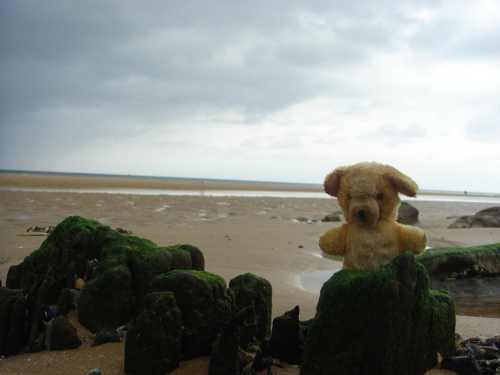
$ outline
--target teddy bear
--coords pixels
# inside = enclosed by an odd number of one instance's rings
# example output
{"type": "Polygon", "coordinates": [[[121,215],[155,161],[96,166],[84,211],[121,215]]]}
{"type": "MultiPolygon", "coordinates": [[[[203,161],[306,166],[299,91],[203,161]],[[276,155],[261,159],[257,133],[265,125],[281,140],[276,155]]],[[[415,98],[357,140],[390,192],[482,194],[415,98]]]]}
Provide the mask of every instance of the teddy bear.
{"type": "Polygon", "coordinates": [[[416,255],[421,254],[426,249],[427,239],[425,234],[420,228],[396,223],[400,201],[398,192],[413,198],[417,195],[418,185],[410,178],[391,166],[373,162],[364,162],[349,166],[339,167],[325,177],[324,189],[327,194],[337,198],[346,222],[340,226],[329,229],[320,237],[319,246],[324,253],[344,257],[343,264],[343,269],[352,269],[366,271],[371,271],[379,268],[389,262],[399,254],[409,251],[416,255]]]}

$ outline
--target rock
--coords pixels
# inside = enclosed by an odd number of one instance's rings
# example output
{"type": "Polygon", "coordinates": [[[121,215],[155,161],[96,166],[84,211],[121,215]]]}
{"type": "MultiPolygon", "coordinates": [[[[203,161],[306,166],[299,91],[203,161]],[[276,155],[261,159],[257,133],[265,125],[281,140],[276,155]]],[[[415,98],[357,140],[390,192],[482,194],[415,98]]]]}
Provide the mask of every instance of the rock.
{"type": "Polygon", "coordinates": [[[108,343],[117,343],[121,342],[119,334],[114,330],[102,329],[97,332],[97,333],[93,342],[91,346],[93,347],[108,343]]]}
{"type": "Polygon", "coordinates": [[[465,228],[481,228],[496,227],[500,227],[500,207],[490,207],[492,208],[485,209],[478,212],[474,215],[466,215],[460,217],[447,227],[450,229],[465,228]]]}
{"type": "Polygon", "coordinates": [[[477,265],[480,269],[484,269],[489,276],[500,275],[500,243],[495,244],[462,248],[437,248],[427,249],[424,253],[417,257],[417,261],[424,265],[429,275],[432,279],[441,279],[448,278],[454,272],[460,273],[477,265]]]}
{"type": "Polygon", "coordinates": [[[61,315],[56,318],[52,322],[51,336],[50,343],[50,350],[70,350],[78,348],[81,344],[81,341],[78,337],[77,332],[74,326],[68,321],[66,317],[61,315]]]}
{"type": "Polygon", "coordinates": [[[242,373],[242,368],[238,368],[238,358],[240,337],[240,330],[244,323],[255,316],[254,306],[249,306],[238,313],[235,317],[224,323],[220,335],[217,346],[211,354],[209,368],[209,375],[233,375],[242,373]]]}
{"type": "MultiPolygon", "coordinates": [[[[66,316],[73,305],[77,311],[81,324],[94,333],[104,328],[113,330],[137,317],[144,308],[145,296],[153,292],[151,282],[154,277],[176,270],[193,270],[203,271],[205,266],[203,253],[196,247],[189,245],[178,245],[166,247],[159,247],[149,240],[121,233],[96,221],[72,215],[59,223],[36,251],[24,258],[23,262],[10,268],[6,282],[10,287],[21,290],[23,295],[28,295],[26,306],[28,313],[29,338],[25,340],[25,349],[29,352],[43,349],[43,310],[46,305],[60,303],[57,316],[66,316]],[[74,289],[78,281],[81,293],[74,289]]],[[[13,296],[11,292],[3,292],[8,300],[4,302],[0,291],[0,352],[4,352],[10,325],[10,311],[17,296],[13,296]]]]}
{"type": "Polygon", "coordinates": [[[101,372],[99,367],[97,368],[96,368],[88,372],[87,375],[101,375],[101,372]]]}
{"type": "Polygon", "coordinates": [[[124,369],[126,374],[166,374],[178,368],[181,355],[182,325],[182,316],[172,292],[154,292],[146,296],[145,301],[146,309],[139,314],[134,324],[127,329],[127,339],[125,343],[125,360],[124,369]]]}
{"type": "Polygon", "coordinates": [[[434,367],[437,361],[436,352],[447,358],[454,354],[455,313],[453,300],[448,294],[429,290],[429,279],[424,267],[415,261],[415,257],[408,252],[397,257],[387,265],[377,270],[370,272],[351,270],[343,270],[336,273],[324,284],[320,294],[316,315],[308,330],[305,349],[301,369],[301,375],[324,374],[376,374],[400,374],[419,375],[434,367]]]}
{"type": "Polygon", "coordinates": [[[401,202],[401,204],[398,210],[398,215],[397,222],[403,224],[410,225],[414,225],[419,223],[419,213],[418,209],[417,209],[406,202],[401,202]]]}
{"type": "Polygon", "coordinates": [[[444,358],[441,364],[441,369],[452,371],[460,375],[481,375],[481,371],[475,360],[473,356],[460,356],[458,357],[452,357],[444,358]]]}
{"type": "Polygon", "coordinates": [[[337,214],[328,214],[330,215],[326,215],[323,219],[320,220],[323,222],[341,222],[341,219],[339,215],[337,214]]]}
{"type": "Polygon", "coordinates": [[[272,334],[269,343],[268,353],[272,356],[290,364],[300,364],[302,359],[303,349],[300,344],[299,339],[300,324],[299,319],[299,306],[296,306],[293,310],[286,312],[283,316],[277,317],[273,320],[272,334]]]}
{"type": "Polygon", "coordinates": [[[23,351],[26,342],[27,336],[26,323],[26,298],[23,296],[19,296],[13,306],[12,311],[10,323],[10,327],[5,355],[8,356],[16,355],[23,351]]]}
{"type": "Polygon", "coordinates": [[[7,355],[7,342],[9,334],[12,315],[12,310],[14,305],[20,296],[19,291],[11,289],[7,287],[0,287],[0,356],[7,355]]]}
{"type": "Polygon", "coordinates": [[[471,278],[456,280],[457,279],[448,280],[450,279],[445,280],[431,279],[431,288],[435,290],[444,290],[450,293],[455,298],[476,298],[500,296],[500,276],[495,277],[471,278]]]}
{"type": "Polygon", "coordinates": [[[221,332],[222,324],[234,315],[235,305],[233,292],[227,288],[225,281],[219,276],[203,271],[183,271],[179,270],[155,277],[152,282],[152,288],[156,291],[169,291],[174,293],[177,304],[182,313],[183,324],[182,351],[183,359],[187,360],[209,354],[217,335],[221,332]]]}
{"type": "Polygon", "coordinates": [[[271,334],[272,295],[272,287],[269,281],[250,273],[246,273],[238,276],[229,281],[229,289],[234,293],[235,299],[236,312],[240,312],[249,306],[254,306],[254,313],[250,316],[246,322],[247,330],[254,331],[254,338],[247,334],[241,334],[242,340],[239,345],[246,350],[248,343],[255,340],[260,341],[271,334]],[[253,325],[254,329],[250,329],[253,325]]]}

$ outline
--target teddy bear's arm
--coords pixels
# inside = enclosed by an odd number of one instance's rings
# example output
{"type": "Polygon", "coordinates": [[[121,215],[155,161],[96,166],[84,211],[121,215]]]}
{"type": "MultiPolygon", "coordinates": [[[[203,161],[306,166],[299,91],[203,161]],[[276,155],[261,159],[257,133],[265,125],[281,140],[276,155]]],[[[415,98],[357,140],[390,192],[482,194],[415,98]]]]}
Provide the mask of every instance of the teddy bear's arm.
{"type": "Polygon", "coordinates": [[[347,229],[348,229],[347,224],[344,224],[339,227],[335,227],[328,230],[321,236],[319,241],[319,245],[322,251],[327,254],[339,256],[344,256],[346,247],[347,229]]]}
{"type": "Polygon", "coordinates": [[[417,227],[395,223],[394,224],[394,229],[397,235],[399,252],[401,253],[409,251],[416,255],[423,253],[427,245],[427,239],[426,235],[424,231],[417,227]]]}

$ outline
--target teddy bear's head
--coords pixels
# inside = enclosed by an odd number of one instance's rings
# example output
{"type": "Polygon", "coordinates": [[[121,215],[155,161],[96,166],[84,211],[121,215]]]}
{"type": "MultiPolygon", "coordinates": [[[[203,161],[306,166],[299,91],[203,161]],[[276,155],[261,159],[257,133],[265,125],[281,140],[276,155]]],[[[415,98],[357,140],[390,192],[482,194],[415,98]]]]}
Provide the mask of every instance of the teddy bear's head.
{"type": "Polygon", "coordinates": [[[324,188],[326,193],[337,198],[347,223],[354,222],[363,227],[369,227],[380,221],[391,221],[396,220],[400,201],[398,192],[411,197],[415,197],[418,190],[417,184],[408,177],[389,165],[384,165],[374,162],[370,163],[365,162],[349,166],[340,167],[325,177],[324,188]]]}

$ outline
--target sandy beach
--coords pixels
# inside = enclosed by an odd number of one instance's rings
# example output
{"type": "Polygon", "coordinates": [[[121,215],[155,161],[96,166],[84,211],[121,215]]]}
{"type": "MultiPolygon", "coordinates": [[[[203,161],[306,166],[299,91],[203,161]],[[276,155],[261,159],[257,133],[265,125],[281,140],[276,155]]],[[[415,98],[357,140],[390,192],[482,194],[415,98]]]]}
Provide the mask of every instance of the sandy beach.
{"type": "MultiPolygon", "coordinates": [[[[75,215],[97,220],[115,229],[119,227],[132,231],[134,235],[149,239],[161,246],[185,243],[199,247],[205,255],[207,271],[220,275],[228,282],[237,275],[249,272],[268,279],[273,288],[273,318],[299,305],[301,321],[314,317],[318,294],[304,290],[301,281],[304,274],[313,271],[339,269],[341,262],[324,258],[318,246],[318,237],[334,224],[319,221],[326,215],[340,210],[335,199],[323,198],[237,197],[214,197],[206,194],[206,190],[319,191],[316,187],[248,184],[233,184],[180,181],[21,175],[0,174],[0,278],[4,283],[9,268],[37,249],[46,237],[40,236],[18,236],[30,227],[55,225],[68,216],[75,215]],[[85,193],[81,190],[166,189],[200,191],[195,195],[150,195],[135,193],[126,194],[99,192],[85,193]]],[[[74,351],[27,354],[0,360],[0,373],[13,374],[29,373],[40,374],[74,373],[83,374],[98,366],[104,375],[123,373],[123,344],[110,344],[91,348],[90,333],[78,324],[76,316],[71,319],[84,341],[81,347],[74,351]],[[73,372],[65,372],[66,368],[73,368],[73,372]]],[[[474,229],[446,229],[456,216],[472,214],[495,203],[421,201],[406,200],[420,210],[420,226],[427,234],[429,246],[470,246],[500,242],[500,228],[474,229]]],[[[480,300],[470,308],[457,306],[457,330],[463,337],[500,335],[500,305],[495,300],[483,309],[480,300]]],[[[208,374],[208,358],[184,362],[174,374],[208,374]]],[[[288,366],[279,373],[298,374],[298,368],[288,366]]]]}

